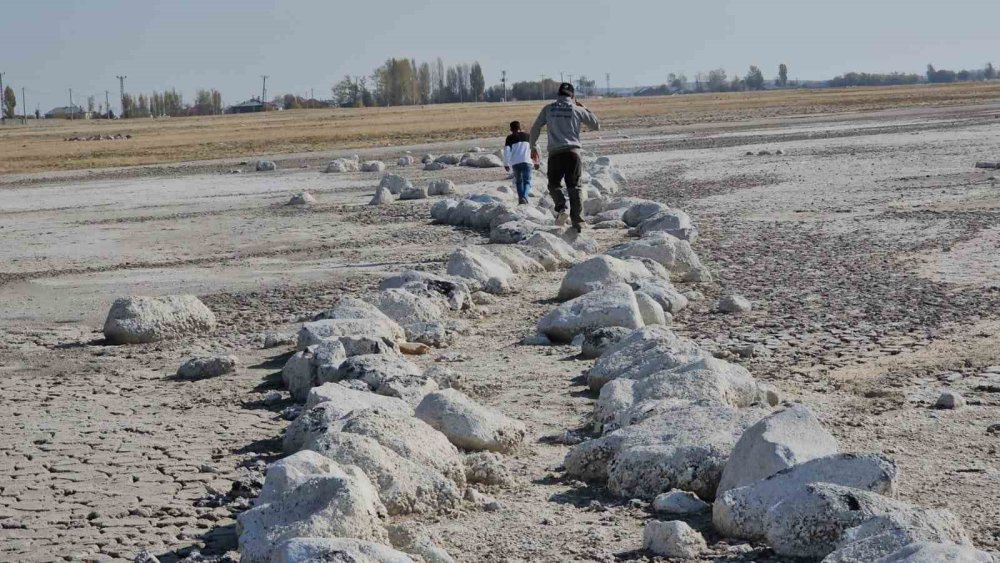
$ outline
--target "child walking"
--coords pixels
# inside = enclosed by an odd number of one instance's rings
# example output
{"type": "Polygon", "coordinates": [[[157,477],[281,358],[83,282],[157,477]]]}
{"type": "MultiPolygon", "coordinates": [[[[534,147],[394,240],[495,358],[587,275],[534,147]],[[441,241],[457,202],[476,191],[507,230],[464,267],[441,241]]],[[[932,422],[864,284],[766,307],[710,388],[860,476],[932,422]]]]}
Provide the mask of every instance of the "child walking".
{"type": "Polygon", "coordinates": [[[528,197],[530,192],[532,171],[533,166],[530,149],[529,135],[521,130],[520,121],[512,121],[509,125],[511,134],[507,136],[503,153],[503,161],[505,170],[509,171],[513,170],[514,181],[517,192],[519,204],[528,204],[528,197]]]}

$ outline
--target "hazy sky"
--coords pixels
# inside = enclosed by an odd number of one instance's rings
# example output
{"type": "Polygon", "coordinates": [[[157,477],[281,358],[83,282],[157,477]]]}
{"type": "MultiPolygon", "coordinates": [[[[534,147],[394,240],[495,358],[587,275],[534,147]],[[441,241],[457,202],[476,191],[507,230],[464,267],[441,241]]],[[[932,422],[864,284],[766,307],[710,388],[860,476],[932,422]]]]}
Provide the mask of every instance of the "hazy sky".
{"type": "Polygon", "coordinates": [[[775,76],[778,63],[788,63],[790,78],[823,79],[848,71],[922,71],[930,61],[940,68],[977,68],[989,61],[1000,67],[1000,0],[582,0],[561,2],[541,0],[440,1],[416,0],[0,0],[0,70],[5,84],[27,88],[29,109],[67,105],[70,87],[79,103],[89,94],[116,98],[118,73],[127,75],[126,90],[134,94],[176,87],[190,101],[196,88],[218,88],[227,104],[260,95],[260,74],[268,74],[268,97],[286,92],[330,98],[330,86],[346,74],[367,74],[388,57],[410,57],[422,61],[442,57],[446,64],[479,60],[491,85],[505,68],[512,81],[571,73],[600,79],[610,71],[613,86],[659,85],[670,71],[693,74],[719,67],[743,75],[750,64],[761,66],[767,79],[775,76]]]}

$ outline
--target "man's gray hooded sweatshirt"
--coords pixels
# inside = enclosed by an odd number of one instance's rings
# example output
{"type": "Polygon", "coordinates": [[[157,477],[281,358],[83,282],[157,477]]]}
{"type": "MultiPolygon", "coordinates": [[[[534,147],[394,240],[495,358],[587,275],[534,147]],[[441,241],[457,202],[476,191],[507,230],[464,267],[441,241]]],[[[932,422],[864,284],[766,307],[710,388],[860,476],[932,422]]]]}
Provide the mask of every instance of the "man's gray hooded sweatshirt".
{"type": "Polygon", "coordinates": [[[590,130],[599,130],[599,123],[597,117],[587,108],[576,105],[574,99],[569,96],[559,96],[557,100],[543,108],[533,125],[530,132],[530,144],[532,148],[537,148],[537,142],[543,126],[547,126],[548,140],[547,150],[550,155],[566,152],[577,151],[581,148],[580,135],[581,123],[586,124],[590,130]]]}

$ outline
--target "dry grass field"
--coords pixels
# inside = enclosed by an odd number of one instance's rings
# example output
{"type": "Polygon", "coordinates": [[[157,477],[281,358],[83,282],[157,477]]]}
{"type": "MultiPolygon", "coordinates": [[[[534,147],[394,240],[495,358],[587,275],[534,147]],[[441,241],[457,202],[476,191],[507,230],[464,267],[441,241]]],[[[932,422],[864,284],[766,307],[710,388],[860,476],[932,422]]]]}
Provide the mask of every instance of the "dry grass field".
{"type": "MultiPolygon", "coordinates": [[[[503,133],[505,123],[511,119],[531,120],[541,105],[540,101],[504,104],[473,104],[380,108],[283,111],[261,114],[149,120],[48,122],[0,127],[0,174],[60,170],[74,170],[273,154],[309,152],[345,148],[362,148],[498,135],[503,133]],[[68,142],[63,139],[78,135],[113,134],[132,134],[131,140],[68,142]]],[[[913,107],[959,105],[1000,100],[1000,82],[946,85],[760,92],[615,99],[595,99],[587,101],[602,118],[607,129],[729,122],[783,116],[913,107]]]]}

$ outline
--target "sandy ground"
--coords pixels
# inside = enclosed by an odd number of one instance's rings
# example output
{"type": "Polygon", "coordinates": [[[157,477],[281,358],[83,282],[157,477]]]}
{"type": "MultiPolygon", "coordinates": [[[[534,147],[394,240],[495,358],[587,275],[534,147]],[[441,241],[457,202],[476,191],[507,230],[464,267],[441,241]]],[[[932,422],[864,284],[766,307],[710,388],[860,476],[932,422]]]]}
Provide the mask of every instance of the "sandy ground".
{"type": "MultiPolygon", "coordinates": [[[[260,350],[265,330],[293,330],[295,323],[343,296],[371,291],[381,276],[406,268],[438,270],[454,246],[483,242],[477,233],[428,224],[429,201],[367,208],[376,175],[322,175],[311,160],[290,158],[278,173],[227,174],[233,163],[126,172],[88,179],[63,174],[1,181],[0,200],[0,429],[0,560],[129,559],[145,547],[171,562],[195,549],[217,557],[236,548],[232,512],[243,506],[226,495],[249,471],[278,456],[284,404],[263,406],[263,394],[280,386],[277,374],[289,350],[260,350]],[[116,295],[199,293],[221,321],[214,333],[156,345],[111,347],[100,341],[103,317],[116,295]],[[236,354],[242,363],[237,374],[195,383],[171,378],[183,358],[208,351],[236,354]],[[317,195],[320,204],[306,210],[283,206],[290,195],[305,188],[317,195]]],[[[668,202],[691,212],[702,233],[696,247],[719,281],[699,288],[709,297],[678,317],[675,328],[777,385],[789,399],[810,403],[846,450],[884,451],[904,468],[901,497],[925,506],[949,508],[960,515],[981,548],[1000,550],[1000,436],[986,432],[1000,417],[1000,362],[1000,261],[1000,187],[991,171],[973,170],[975,160],[1000,160],[999,107],[770,120],[678,130],[651,129],[591,138],[588,148],[612,157],[631,179],[629,193],[668,202]],[[754,301],[755,311],[741,318],[712,314],[712,300],[724,291],[738,291],[754,301]],[[960,390],[971,405],[955,412],[930,407],[944,387],[960,390]],[[732,355],[750,344],[761,344],[753,358],[732,355]],[[747,156],[747,152],[780,150],[785,155],[747,156]]],[[[426,520],[449,551],[462,561],[604,561],[649,559],[639,549],[648,507],[611,498],[601,488],[563,479],[560,467],[569,440],[585,424],[594,399],[578,377],[589,366],[568,347],[527,347],[516,344],[552,305],[560,273],[521,277],[520,292],[467,317],[474,327],[451,348],[419,359],[427,366],[441,360],[465,376],[478,398],[529,425],[529,445],[507,461],[519,480],[513,489],[489,491],[504,507],[498,512],[461,511],[426,520]]],[[[405,171],[416,182],[448,176],[467,188],[506,183],[501,170],[451,170],[434,173],[405,171]]],[[[701,520],[712,545],[708,560],[775,560],[764,547],[745,553],[713,537],[701,520]]],[[[605,231],[596,236],[603,247],[620,241],[623,234],[605,231]]]]}

